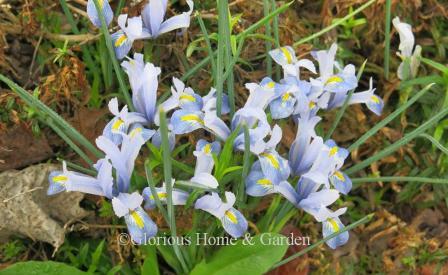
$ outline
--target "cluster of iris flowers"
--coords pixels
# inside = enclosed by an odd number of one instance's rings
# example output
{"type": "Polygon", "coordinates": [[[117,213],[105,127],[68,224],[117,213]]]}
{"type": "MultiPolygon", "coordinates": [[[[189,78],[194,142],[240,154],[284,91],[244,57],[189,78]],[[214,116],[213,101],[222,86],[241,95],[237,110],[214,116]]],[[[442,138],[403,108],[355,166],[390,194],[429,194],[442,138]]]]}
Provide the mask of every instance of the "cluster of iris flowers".
{"type": "MultiPolygon", "coordinates": [[[[150,63],[144,63],[144,55],[137,53],[120,64],[128,76],[132,92],[132,102],[136,111],[131,113],[126,106],[120,109],[116,98],[109,101],[109,110],[114,116],[95,143],[106,155],[94,165],[98,176],[94,177],[67,170],[64,162],[63,170],[50,173],[48,194],[52,195],[64,191],[77,191],[106,197],[112,201],[113,210],[118,217],[124,217],[130,234],[135,243],[142,244],[157,234],[157,227],[145,210],[155,209],[155,196],[163,203],[167,203],[166,184],[175,185],[176,181],[165,183],[155,189],[155,195],[148,186],[140,193],[129,193],[132,172],[141,148],[148,141],[159,147],[161,143],[161,134],[159,128],[159,109],[169,115],[169,140],[171,151],[175,146],[175,136],[189,133],[202,128],[217,140],[211,142],[204,139],[197,140],[195,153],[196,161],[194,175],[189,181],[201,187],[217,190],[219,183],[213,175],[214,157],[219,155],[221,150],[220,142],[225,141],[233,131],[239,130],[233,146],[235,151],[244,151],[247,147],[257,158],[245,180],[246,194],[257,197],[278,193],[299,209],[311,214],[322,225],[324,237],[345,228],[338,216],[346,213],[346,207],[332,211],[328,208],[339,198],[341,193],[345,195],[352,189],[351,179],[341,170],[349,152],[331,140],[325,140],[316,134],[315,128],[321,119],[318,115],[320,110],[330,110],[343,105],[350,91],[357,88],[358,82],[353,65],[341,66],[335,59],[338,45],[333,44],[330,49],[312,52],[312,56],[318,65],[318,71],[312,60],[297,58],[292,47],[286,46],[268,52],[274,61],[283,68],[284,77],[278,83],[267,77],[259,83],[247,83],[248,98],[244,106],[236,112],[229,123],[216,115],[217,103],[217,92],[213,87],[207,95],[201,96],[178,79],[174,78],[170,97],[156,107],[159,74],[162,70],[150,63]],[[291,117],[297,125],[297,136],[291,145],[287,158],[278,153],[276,149],[282,137],[282,129],[276,124],[271,127],[266,111],[274,121],[291,117]],[[301,70],[307,70],[318,77],[305,80],[300,77],[301,70]],[[246,146],[243,128],[247,126],[250,144],[246,146]],[[288,180],[297,180],[295,187],[288,180]]],[[[142,16],[127,19],[127,15],[120,15],[117,22],[122,29],[112,35],[117,59],[122,59],[127,55],[135,39],[152,38],[170,30],[188,27],[193,6],[192,1],[186,0],[191,10],[163,22],[167,0],[151,0],[142,11],[142,16]]],[[[223,229],[231,236],[239,239],[248,229],[248,221],[234,206],[236,198],[233,192],[223,191],[210,191],[195,201],[194,207],[209,213],[221,221],[223,229]]],[[[376,115],[380,115],[383,107],[383,100],[374,94],[373,82],[370,78],[370,87],[366,91],[353,93],[348,104],[363,103],[376,115]]],[[[192,190],[172,188],[172,205],[185,205],[192,190]]],[[[349,237],[347,231],[327,241],[328,246],[333,249],[346,243],[349,237]]],[[[93,1],[89,0],[87,8],[88,15],[95,26],[102,26],[93,1]]],[[[113,14],[107,0],[97,1],[108,25],[112,20],[113,14]]],[[[228,98],[223,95],[221,114],[229,113],[228,98]]]]}

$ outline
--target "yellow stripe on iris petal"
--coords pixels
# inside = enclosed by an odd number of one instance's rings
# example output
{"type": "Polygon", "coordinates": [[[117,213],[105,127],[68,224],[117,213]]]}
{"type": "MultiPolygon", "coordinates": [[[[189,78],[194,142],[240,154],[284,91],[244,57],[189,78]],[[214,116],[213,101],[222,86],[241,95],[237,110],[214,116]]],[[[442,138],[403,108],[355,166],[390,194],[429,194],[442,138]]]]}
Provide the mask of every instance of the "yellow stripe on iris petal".
{"type": "Polygon", "coordinates": [[[204,153],[209,154],[210,154],[212,149],[211,148],[211,144],[206,144],[203,149],[204,151],[204,153]]]}
{"type": "Polygon", "coordinates": [[[119,119],[118,119],[113,123],[112,128],[112,132],[116,132],[119,131],[124,122],[123,120],[119,119]]]}
{"type": "Polygon", "coordinates": [[[339,180],[344,182],[345,181],[345,177],[344,176],[341,172],[337,171],[332,174],[339,180]]]}
{"type": "Polygon", "coordinates": [[[181,117],[181,121],[194,122],[196,122],[202,125],[204,124],[204,122],[198,115],[194,114],[187,114],[189,115],[185,115],[181,117]]]}
{"type": "Polygon", "coordinates": [[[55,176],[51,179],[55,182],[61,184],[65,184],[66,181],[67,183],[68,177],[64,175],[57,175],[59,176],[55,176]]]}
{"type": "Polygon", "coordinates": [[[124,34],[121,34],[115,42],[114,45],[115,47],[119,47],[123,45],[127,40],[127,38],[126,34],[122,33],[124,34]]]}
{"type": "Polygon", "coordinates": [[[142,128],[140,127],[138,127],[134,129],[130,132],[130,137],[133,138],[137,135],[137,134],[142,132],[142,128]]]}
{"type": "Polygon", "coordinates": [[[336,146],[335,146],[331,148],[329,154],[329,156],[333,156],[338,152],[339,148],[336,146]]]}
{"type": "Polygon", "coordinates": [[[225,215],[232,223],[237,224],[238,222],[236,215],[231,211],[229,210],[225,212],[225,215]]]}
{"type": "MultiPolygon", "coordinates": [[[[165,192],[159,192],[158,194],[158,198],[161,199],[166,199],[167,197],[167,193],[165,192]]],[[[150,197],[151,200],[154,200],[154,196],[152,194],[150,197]]]]}
{"type": "Polygon", "coordinates": [[[193,96],[189,94],[185,93],[183,93],[179,98],[180,100],[184,100],[192,102],[196,102],[196,98],[193,96]]]}
{"type": "Polygon", "coordinates": [[[263,153],[259,155],[266,158],[267,158],[273,167],[278,170],[280,168],[279,163],[279,162],[276,157],[272,154],[267,153],[263,153]]]}
{"type": "Polygon", "coordinates": [[[313,109],[316,105],[316,103],[312,101],[310,101],[308,105],[309,107],[309,109],[313,109]]]}
{"type": "Polygon", "coordinates": [[[339,83],[343,82],[343,79],[341,77],[337,76],[332,76],[329,78],[328,79],[325,84],[327,84],[325,85],[339,83]]]}
{"type": "Polygon", "coordinates": [[[271,81],[269,82],[264,86],[270,89],[271,89],[275,87],[275,82],[271,81]]]}
{"type": "Polygon", "coordinates": [[[281,96],[283,97],[281,97],[283,102],[285,102],[291,98],[291,93],[287,92],[286,93],[281,96]]]}
{"type": "Polygon", "coordinates": [[[285,47],[281,47],[283,48],[280,48],[286,59],[288,64],[291,64],[292,62],[292,56],[288,49],[285,47]]]}
{"type": "Polygon", "coordinates": [[[334,232],[338,232],[340,229],[338,224],[335,219],[331,218],[327,219],[327,220],[330,224],[334,232]]]}
{"type": "Polygon", "coordinates": [[[379,98],[377,96],[373,95],[372,97],[371,95],[371,102],[372,100],[375,104],[379,104],[380,102],[379,98]]]}
{"type": "Polygon", "coordinates": [[[268,186],[272,185],[272,181],[266,178],[262,178],[262,179],[257,180],[257,184],[261,185],[268,186]]]}
{"type": "Polygon", "coordinates": [[[144,227],[144,223],[143,219],[139,214],[137,211],[131,211],[130,214],[137,226],[141,229],[144,227]]]}

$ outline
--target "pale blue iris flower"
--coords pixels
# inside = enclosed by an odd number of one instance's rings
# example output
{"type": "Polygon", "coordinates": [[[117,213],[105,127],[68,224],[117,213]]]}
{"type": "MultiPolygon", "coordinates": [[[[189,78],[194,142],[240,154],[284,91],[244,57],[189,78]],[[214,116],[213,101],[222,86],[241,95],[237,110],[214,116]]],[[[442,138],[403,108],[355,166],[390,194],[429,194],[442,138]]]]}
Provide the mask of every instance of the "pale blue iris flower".
{"type": "MultiPolygon", "coordinates": [[[[189,27],[191,14],[193,9],[193,1],[187,0],[189,11],[173,17],[163,22],[164,17],[167,6],[167,0],[151,0],[145,7],[142,12],[142,16],[140,16],[129,18],[127,14],[121,14],[117,20],[120,30],[112,34],[111,36],[117,59],[123,59],[128,53],[132,47],[133,41],[140,39],[153,39],[162,34],[176,29],[189,27]]],[[[109,23],[112,19],[113,15],[109,5],[108,5],[106,0],[99,0],[104,3],[104,13],[109,23]]],[[[88,6],[88,13],[91,20],[95,25],[100,26],[98,17],[96,13],[90,12],[92,5],[88,6]]]]}
{"type": "MultiPolygon", "coordinates": [[[[173,82],[174,86],[171,87],[171,91],[172,95],[165,101],[159,106],[166,112],[168,112],[177,108],[189,111],[200,111],[206,113],[216,111],[216,89],[212,88],[206,96],[202,97],[196,93],[195,93],[193,89],[189,87],[186,87],[184,83],[180,80],[174,77],[173,78],[173,82]]],[[[223,95],[222,107],[221,114],[227,114],[230,110],[227,95],[223,95]]]]}
{"type": "Polygon", "coordinates": [[[140,132],[138,132],[132,137],[129,135],[123,135],[123,141],[120,147],[119,147],[106,137],[105,136],[101,136],[96,139],[97,147],[101,149],[106,155],[106,156],[111,162],[117,173],[118,192],[127,192],[129,188],[131,176],[134,169],[135,161],[141,148],[145,142],[144,138],[140,132]]]}
{"type": "MultiPolygon", "coordinates": [[[[176,188],[172,188],[172,201],[173,205],[185,205],[189,195],[189,193],[185,191],[176,188]]],[[[142,193],[145,201],[144,209],[152,209],[156,207],[155,196],[152,192],[150,187],[145,187],[142,193]]],[[[162,187],[157,187],[155,188],[157,196],[161,203],[162,203],[166,204],[167,200],[167,194],[166,185],[167,184],[163,183],[162,187]]],[[[172,183],[173,186],[175,182],[173,178],[172,183]]]]}
{"type": "MultiPolygon", "coordinates": [[[[160,127],[155,133],[153,136],[151,141],[154,146],[160,149],[162,145],[162,141],[160,127]]],[[[176,141],[175,138],[175,134],[171,131],[172,127],[171,125],[168,125],[168,139],[170,151],[174,150],[175,145],[176,141]]]]}
{"type": "Polygon", "coordinates": [[[178,134],[186,134],[194,131],[198,129],[204,129],[213,134],[217,137],[222,140],[226,140],[230,133],[230,130],[223,120],[216,116],[216,111],[192,111],[181,109],[175,111],[171,117],[171,121],[172,129],[173,133],[178,134]]]}
{"type": "Polygon", "coordinates": [[[142,12],[143,23],[145,29],[153,39],[164,33],[169,32],[176,29],[184,28],[188,28],[190,24],[190,17],[193,10],[194,4],[192,0],[186,0],[187,4],[189,7],[188,11],[176,16],[174,16],[164,21],[165,13],[167,9],[167,4],[168,0],[151,0],[144,8],[142,12]]]}
{"type": "MultiPolygon", "coordinates": [[[[346,208],[341,208],[334,212],[330,210],[323,206],[319,210],[316,214],[315,217],[317,221],[322,222],[322,232],[324,238],[330,235],[339,231],[343,230],[345,226],[338,217],[346,212],[346,208]]],[[[340,246],[344,245],[348,241],[349,237],[348,231],[345,232],[327,241],[326,244],[333,249],[335,249],[340,246]]]]}
{"type": "Polygon", "coordinates": [[[332,183],[337,190],[346,195],[352,189],[352,183],[350,179],[347,175],[340,171],[349,153],[346,149],[337,146],[333,140],[327,140],[323,146],[313,164],[310,168],[302,177],[311,180],[318,184],[323,184],[326,188],[330,188],[330,183],[332,183]]]}
{"type": "Polygon", "coordinates": [[[53,195],[65,191],[76,191],[90,194],[103,196],[111,198],[112,196],[113,181],[112,172],[112,165],[107,160],[103,160],[102,165],[99,166],[97,178],[68,170],[65,161],[63,163],[63,171],[54,171],[49,174],[49,187],[47,191],[47,195],[53,195]]]}
{"type": "Polygon", "coordinates": [[[317,79],[320,83],[322,90],[334,93],[345,93],[357,87],[358,83],[355,73],[355,69],[353,65],[348,65],[343,69],[339,66],[335,60],[337,49],[337,45],[335,42],[328,51],[324,50],[312,52],[313,57],[316,59],[319,65],[319,69],[320,77],[317,79]],[[339,72],[336,75],[334,71],[335,66],[339,72]]]}
{"type": "Polygon", "coordinates": [[[216,157],[218,155],[221,149],[220,143],[217,141],[210,143],[203,139],[200,139],[196,145],[196,150],[192,154],[197,158],[195,170],[194,174],[195,176],[201,173],[206,173],[211,174],[212,170],[213,170],[214,164],[213,153],[216,157]]]}
{"type": "Polygon", "coordinates": [[[298,60],[296,56],[295,52],[293,48],[289,46],[285,46],[277,49],[271,50],[269,54],[277,64],[278,64],[282,67],[284,72],[285,78],[289,76],[296,77],[298,80],[300,77],[300,68],[305,68],[313,73],[317,73],[315,67],[311,60],[305,59],[298,60]]]}
{"type": "Polygon", "coordinates": [[[322,206],[328,206],[334,203],[340,196],[338,191],[334,189],[329,189],[321,188],[321,185],[303,177],[299,179],[296,188],[297,201],[296,207],[302,209],[308,213],[316,218],[316,216],[322,206]]]}
{"type": "Polygon", "coordinates": [[[275,82],[269,77],[264,77],[260,84],[254,83],[248,83],[244,86],[249,90],[249,96],[244,106],[244,107],[249,108],[247,107],[254,108],[260,108],[265,110],[269,103],[270,103],[276,98],[283,94],[287,87],[286,87],[275,82]]]}
{"type": "Polygon", "coordinates": [[[323,146],[323,142],[322,138],[317,136],[315,130],[316,125],[322,119],[318,116],[310,118],[298,118],[298,128],[295,140],[291,145],[289,152],[289,164],[291,168],[291,173],[295,176],[300,176],[309,171],[314,162],[323,146]]]}
{"type": "Polygon", "coordinates": [[[271,177],[271,175],[265,175],[262,170],[261,166],[260,161],[256,161],[253,165],[249,174],[245,181],[246,185],[246,193],[251,196],[255,196],[257,197],[264,196],[270,194],[278,193],[285,197],[290,202],[295,205],[298,203],[298,197],[294,189],[287,180],[288,176],[284,179],[281,180],[277,177],[271,177]]]}
{"type": "Polygon", "coordinates": [[[120,28],[121,29],[111,35],[112,41],[117,59],[121,60],[126,56],[132,47],[133,41],[140,39],[145,39],[150,37],[149,33],[143,28],[143,24],[141,16],[129,18],[127,14],[122,14],[118,17],[117,22],[120,28]]]}
{"type": "MultiPolygon", "coordinates": [[[[87,5],[87,14],[89,18],[93,25],[94,25],[98,28],[101,28],[102,24],[97,11],[95,4],[93,0],[88,0],[87,5]]],[[[100,10],[104,17],[107,25],[108,27],[109,25],[113,19],[114,14],[108,1],[109,0],[98,0],[98,5],[99,3],[100,10]]]]}
{"type": "MultiPolygon", "coordinates": [[[[174,87],[172,87],[172,96],[160,105],[166,112],[176,108],[180,108],[173,112],[170,121],[173,134],[186,134],[194,131],[198,129],[204,129],[213,134],[221,140],[226,140],[230,133],[230,130],[223,120],[216,115],[216,90],[212,88],[208,94],[202,98],[198,95],[190,88],[185,88],[185,84],[181,81],[175,78],[173,78],[174,87]]],[[[228,109],[228,105],[224,101],[223,108],[224,114],[228,109]]]]}
{"type": "Polygon", "coordinates": [[[157,234],[157,226],[151,219],[141,206],[143,201],[143,197],[136,192],[131,194],[125,193],[121,193],[116,197],[112,198],[112,203],[113,209],[115,213],[119,218],[124,217],[126,223],[130,234],[133,241],[138,244],[146,244],[149,239],[153,237],[157,234]]]}
{"type": "Polygon", "coordinates": [[[200,209],[209,213],[214,216],[220,220],[225,231],[234,238],[238,238],[244,235],[248,228],[248,224],[246,220],[242,214],[237,210],[233,206],[235,202],[235,195],[230,192],[225,192],[226,201],[224,203],[217,193],[213,192],[211,194],[203,196],[196,201],[195,206],[196,209],[200,209]]]}
{"type": "MultiPolygon", "coordinates": [[[[290,173],[290,168],[287,160],[280,156],[275,149],[282,137],[282,129],[277,125],[275,125],[272,130],[266,131],[266,127],[259,127],[249,130],[250,145],[250,149],[253,154],[257,155],[264,174],[269,178],[280,182],[281,181],[287,179],[290,173]],[[264,141],[268,135],[270,136],[268,141],[264,141]]],[[[235,149],[244,151],[244,133],[235,139],[234,146],[235,149]]]]}
{"type": "Polygon", "coordinates": [[[199,187],[205,189],[216,189],[219,185],[219,184],[215,177],[209,173],[205,172],[199,172],[193,176],[190,180],[190,182],[194,183],[199,187]]]}
{"type": "Polygon", "coordinates": [[[127,134],[130,126],[135,123],[146,124],[147,120],[139,113],[129,112],[127,106],[124,106],[120,112],[117,98],[112,98],[109,102],[108,106],[110,111],[114,116],[114,117],[105,127],[103,131],[103,135],[109,139],[117,145],[121,144],[123,138],[123,134],[127,134]]]}
{"type": "Polygon", "coordinates": [[[108,159],[101,159],[95,164],[98,174],[96,178],[67,170],[65,162],[63,164],[63,171],[55,171],[51,173],[49,177],[50,185],[47,194],[53,195],[62,191],[75,191],[102,196],[112,199],[112,203],[115,214],[119,217],[124,217],[132,240],[138,244],[142,244],[148,239],[156,235],[157,229],[155,224],[141,207],[143,199],[138,193],[129,194],[125,193],[118,193],[118,190],[114,188],[114,179],[112,175],[112,166],[108,159]]]}
{"type": "Polygon", "coordinates": [[[412,26],[406,23],[400,21],[399,17],[395,17],[392,22],[399,35],[400,40],[399,48],[400,52],[396,54],[402,59],[402,63],[400,64],[398,69],[397,74],[400,80],[407,80],[411,78],[415,78],[417,75],[420,62],[422,49],[420,45],[417,45],[414,50],[415,40],[412,30],[412,26]]]}
{"type": "Polygon", "coordinates": [[[367,107],[370,110],[377,115],[380,116],[382,112],[384,105],[384,103],[382,99],[378,96],[374,94],[376,88],[373,88],[373,79],[371,78],[370,77],[369,88],[367,91],[355,93],[352,96],[349,101],[349,105],[350,104],[364,103],[367,107]]]}
{"type": "Polygon", "coordinates": [[[174,86],[171,87],[171,91],[172,95],[165,101],[159,106],[165,111],[163,112],[168,112],[176,108],[180,108],[186,110],[197,111],[201,111],[203,106],[203,101],[202,97],[195,93],[192,88],[186,87],[184,83],[180,80],[174,77],[173,77],[172,81],[174,86]]]}
{"type": "Polygon", "coordinates": [[[301,81],[296,78],[292,77],[287,77],[281,81],[282,91],[269,105],[271,113],[273,119],[279,119],[286,118],[292,115],[297,115],[301,114],[304,117],[304,113],[317,112],[318,109],[311,105],[310,99],[307,97],[311,89],[311,85],[305,81],[301,81]]]}
{"type": "Polygon", "coordinates": [[[145,63],[143,59],[144,57],[142,54],[134,53],[134,59],[129,59],[129,61],[123,61],[121,64],[128,76],[132,91],[132,100],[136,111],[144,116],[149,124],[153,124],[156,113],[156,107],[158,83],[158,77],[162,71],[159,67],[155,67],[152,63],[145,63]]]}

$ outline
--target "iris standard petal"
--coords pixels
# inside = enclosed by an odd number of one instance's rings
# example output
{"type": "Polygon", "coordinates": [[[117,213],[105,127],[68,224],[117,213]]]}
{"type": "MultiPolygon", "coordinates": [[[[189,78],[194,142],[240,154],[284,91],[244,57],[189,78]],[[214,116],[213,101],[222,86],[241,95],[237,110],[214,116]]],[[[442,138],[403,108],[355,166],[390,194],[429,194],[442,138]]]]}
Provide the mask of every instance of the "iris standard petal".
{"type": "Polygon", "coordinates": [[[322,206],[327,206],[335,202],[339,197],[339,193],[337,190],[331,189],[323,189],[323,190],[309,194],[307,198],[304,199],[299,202],[298,207],[302,209],[308,213],[314,216],[316,215],[316,214],[322,206]]]}
{"type": "Polygon", "coordinates": [[[206,187],[214,189],[218,187],[220,185],[219,184],[215,177],[213,176],[209,173],[204,172],[200,172],[190,179],[190,181],[206,187]]]}
{"type": "Polygon", "coordinates": [[[298,182],[296,186],[296,192],[298,201],[300,201],[306,198],[312,193],[316,192],[321,185],[316,183],[312,180],[301,177],[298,181],[298,182]]]}
{"type": "Polygon", "coordinates": [[[279,193],[294,205],[296,205],[298,202],[298,198],[297,194],[294,189],[289,182],[285,181],[281,181],[278,185],[276,185],[274,190],[279,193]]]}
{"type": "Polygon", "coordinates": [[[413,48],[415,43],[415,39],[412,30],[412,26],[409,24],[400,21],[399,17],[395,17],[392,21],[393,24],[397,31],[398,31],[400,39],[399,50],[401,51],[401,55],[405,57],[410,57],[412,54],[413,48]]]}
{"type": "Polygon", "coordinates": [[[199,209],[207,212],[211,214],[220,219],[223,215],[222,211],[220,211],[220,207],[222,206],[222,201],[218,194],[215,192],[210,193],[212,194],[205,195],[198,199],[195,203],[195,209],[199,209]]]}
{"type": "Polygon", "coordinates": [[[142,13],[143,15],[144,13],[145,23],[146,27],[151,30],[151,32],[154,36],[158,35],[161,24],[163,21],[167,7],[167,0],[151,0],[145,7],[142,13]]]}
{"type": "Polygon", "coordinates": [[[187,5],[189,6],[189,10],[188,11],[176,16],[174,16],[165,21],[160,25],[160,29],[158,31],[158,35],[171,31],[175,29],[184,28],[188,28],[190,24],[190,17],[193,10],[194,5],[192,0],[187,0],[187,5]]]}
{"type": "Polygon", "coordinates": [[[206,112],[204,118],[204,124],[205,128],[215,135],[215,136],[224,141],[227,139],[230,134],[230,130],[223,120],[217,116],[215,112],[206,112]]]}
{"type": "MultiPolygon", "coordinates": [[[[101,28],[101,21],[98,14],[95,4],[93,0],[88,0],[87,5],[87,14],[89,18],[93,25],[94,25],[98,28],[101,28]]],[[[108,27],[113,19],[113,12],[108,2],[108,0],[98,0],[99,8],[105,19],[107,25],[108,27]]]]}

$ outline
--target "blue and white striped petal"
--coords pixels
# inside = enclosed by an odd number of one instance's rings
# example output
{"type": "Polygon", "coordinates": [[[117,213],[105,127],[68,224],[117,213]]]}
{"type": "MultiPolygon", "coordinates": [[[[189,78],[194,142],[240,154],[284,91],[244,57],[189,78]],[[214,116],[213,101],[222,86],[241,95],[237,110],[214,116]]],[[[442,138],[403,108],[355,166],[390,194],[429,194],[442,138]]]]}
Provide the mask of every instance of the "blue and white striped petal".
{"type": "Polygon", "coordinates": [[[222,224],[225,231],[234,238],[238,238],[244,235],[244,234],[247,230],[248,226],[247,220],[245,218],[239,211],[232,207],[226,211],[225,211],[224,215],[221,219],[222,224]]]}
{"type": "Polygon", "coordinates": [[[274,100],[269,104],[271,114],[273,119],[280,119],[290,117],[293,112],[295,107],[296,99],[296,98],[293,93],[289,92],[286,92],[281,96],[274,100]]]}
{"type": "Polygon", "coordinates": [[[145,143],[150,139],[152,138],[156,131],[151,129],[144,128],[141,124],[137,123],[135,124],[133,124],[130,128],[128,134],[130,138],[134,138],[138,136],[139,134],[142,137],[145,143]]]}
{"type": "Polygon", "coordinates": [[[328,91],[335,93],[345,93],[356,88],[358,85],[358,80],[355,74],[355,70],[354,66],[350,64],[346,66],[342,72],[336,75],[333,75],[326,79],[325,83],[325,90],[328,91]]]}
{"type": "Polygon", "coordinates": [[[68,182],[68,176],[62,171],[52,171],[49,175],[48,180],[49,178],[49,183],[50,183],[47,191],[47,195],[54,195],[58,193],[62,192],[66,190],[66,186],[68,182]]]}
{"type": "MultiPolygon", "coordinates": [[[[93,25],[94,25],[98,28],[101,28],[101,21],[98,14],[95,4],[93,0],[88,0],[87,5],[87,14],[89,18],[93,25]]],[[[109,3],[108,4],[108,0],[98,0],[99,7],[105,19],[107,26],[109,26],[109,25],[113,19],[114,15],[109,3]]]]}
{"type": "Polygon", "coordinates": [[[128,126],[126,124],[121,118],[117,117],[115,117],[106,125],[103,131],[103,136],[104,136],[113,142],[114,144],[118,145],[122,144],[123,134],[126,134],[128,126]]]}
{"type": "Polygon", "coordinates": [[[380,97],[376,95],[372,95],[369,101],[367,101],[366,105],[369,109],[370,110],[377,115],[380,116],[382,112],[384,106],[384,102],[383,101],[380,97]]]}
{"type": "Polygon", "coordinates": [[[274,193],[274,182],[270,179],[266,177],[263,173],[261,169],[258,164],[258,170],[256,165],[252,165],[251,171],[246,179],[246,192],[248,195],[258,197],[263,196],[274,193]]]}
{"type": "Polygon", "coordinates": [[[221,140],[225,141],[227,139],[230,134],[230,130],[227,125],[222,119],[217,116],[215,112],[206,112],[204,118],[204,127],[218,138],[221,140]]]}
{"type": "Polygon", "coordinates": [[[335,171],[330,177],[330,180],[335,188],[340,192],[345,195],[347,195],[350,191],[352,187],[352,182],[350,178],[344,173],[339,171],[335,171]]]}
{"type": "Polygon", "coordinates": [[[184,134],[192,132],[196,130],[204,127],[204,114],[199,111],[190,111],[180,109],[182,110],[176,110],[173,114],[171,118],[171,123],[173,127],[173,134],[184,134]]]}
{"type": "Polygon", "coordinates": [[[348,157],[349,153],[350,152],[346,149],[338,146],[337,145],[334,140],[330,140],[332,139],[325,141],[325,145],[329,148],[329,156],[335,156],[342,160],[343,161],[348,157]]]}
{"type": "Polygon", "coordinates": [[[140,245],[147,244],[149,239],[153,237],[157,234],[157,226],[151,219],[145,211],[139,206],[137,209],[131,210],[128,214],[124,216],[127,227],[131,237],[134,242],[140,245]]]}
{"type": "Polygon", "coordinates": [[[128,54],[132,47],[133,41],[131,41],[127,35],[121,30],[119,30],[111,35],[113,45],[117,59],[120,60],[122,59],[128,54]]]}
{"type": "Polygon", "coordinates": [[[281,66],[285,66],[289,64],[293,64],[297,62],[297,60],[294,49],[290,46],[286,46],[276,49],[270,51],[269,54],[273,59],[275,62],[281,66]]]}
{"type": "MultiPolygon", "coordinates": [[[[344,229],[345,227],[337,216],[333,218],[329,218],[326,220],[322,222],[322,229],[323,237],[325,238],[330,235],[334,233],[338,232],[344,229]]],[[[348,231],[345,231],[345,232],[327,241],[326,243],[330,248],[335,249],[340,246],[344,245],[348,241],[349,237],[349,235],[348,231]]]]}
{"type": "Polygon", "coordinates": [[[278,182],[285,180],[289,177],[290,173],[290,168],[287,160],[283,158],[274,150],[269,150],[271,151],[266,151],[260,154],[258,157],[260,161],[261,168],[264,174],[270,179],[274,179],[278,182]]]}
{"type": "MultiPolygon", "coordinates": [[[[173,205],[185,205],[189,195],[187,192],[174,188],[172,191],[172,199],[173,205]]],[[[155,198],[155,197],[152,193],[150,188],[146,187],[143,191],[142,194],[144,198],[145,202],[144,208],[147,209],[152,209],[156,207],[155,198]]],[[[155,188],[156,190],[157,195],[159,199],[162,203],[166,204],[167,198],[167,194],[166,187],[162,187],[158,188],[155,188]]]]}
{"type": "Polygon", "coordinates": [[[182,109],[190,111],[199,111],[202,109],[203,105],[203,101],[202,97],[197,94],[190,88],[186,88],[183,92],[180,92],[179,97],[179,105],[182,109]]]}

